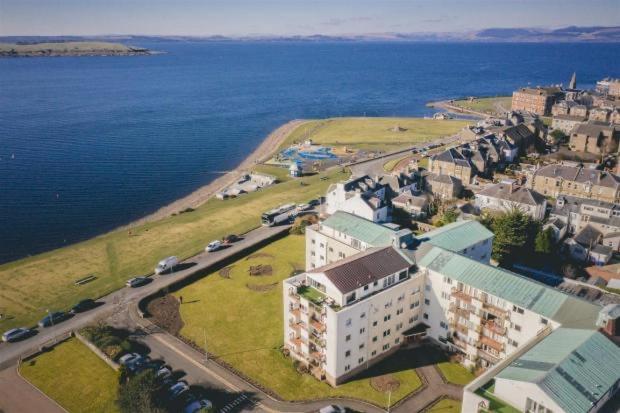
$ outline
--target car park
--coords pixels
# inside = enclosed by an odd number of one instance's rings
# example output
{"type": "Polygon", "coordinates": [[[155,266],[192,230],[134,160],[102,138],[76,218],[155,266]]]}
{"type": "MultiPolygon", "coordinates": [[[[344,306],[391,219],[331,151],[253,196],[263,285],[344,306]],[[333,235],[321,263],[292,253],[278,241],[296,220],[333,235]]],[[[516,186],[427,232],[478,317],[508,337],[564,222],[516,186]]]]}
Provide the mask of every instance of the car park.
{"type": "Polygon", "coordinates": [[[148,368],[150,362],[148,357],[139,355],[138,357],[131,360],[125,364],[126,367],[130,372],[135,374],[147,368],[148,368]]]}
{"type": "Polygon", "coordinates": [[[42,328],[49,327],[54,325],[58,323],[60,323],[68,318],[68,314],[64,312],[50,312],[50,313],[38,322],[38,326],[42,328]]]}
{"type": "Polygon", "coordinates": [[[210,242],[205,249],[208,252],[214,252],[222,248],[222,242],[218,240],[210,242]]]}
{"type": "Polygon", "coordinates": [[[150,281],[150,279],[146,277],[135,277],[130,279],[126,282],[126,286],[132,288],[136,288],[146,284],[150,281]]]}
{"type": "Polygon", "coordinates": [[[33,333],[33,331],[25,327],[19,328],[14,328],[3,333],[2,337],[2,341],[7,342],[13,342],[21,340],[31,336],[33,333]]]}
{"type": "Polygon", "coordinates": [[[174,267],[179,264],[178,258],[174,256],[172,256],[164,259],[159,262],[155,269],[155,273],[159,275],[160,274],[166,273],[168,272],[172,273],[174,271],[174,267]]]}
{"type": "Polygon", "coordinates": [[[183,394],[189,390],[189,386],[186,382],[182,381],[179,381],[169,387],[167,394],[169,399],[172,400],[176,399],[183,394]]]}
{"type": "Polygon", "coordinates": [[[184,412],[187,413],[194,413],[200,411],[203,409],[208,410],[206,409],[210,409],[214,408],[212,402],[206,399],[202,399],[198,400],[195,400],[191,402],[185,407],[184,412]]]}
{"type": "Polygon", "coordinates": [[[90,299],[84,299],[79,302],[75,305],[74,305],[70,311],[73,314],[84,312],[94,308],[98,305],[97,304],[94,300],[90,299]]]}

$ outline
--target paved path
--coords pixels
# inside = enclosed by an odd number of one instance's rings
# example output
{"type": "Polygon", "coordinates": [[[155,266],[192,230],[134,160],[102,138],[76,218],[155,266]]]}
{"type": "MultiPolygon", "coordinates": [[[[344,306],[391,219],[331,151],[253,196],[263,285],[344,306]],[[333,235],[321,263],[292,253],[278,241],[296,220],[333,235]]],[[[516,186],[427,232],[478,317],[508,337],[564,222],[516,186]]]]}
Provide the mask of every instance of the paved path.
{"type": "Polygon", "coordinates": [[[0,409],[5,413],[27,413],[31,412],[50,413],[65,413],[65,411],[59,407],[55,403],[18,375],[14,366],[0,372],[0,409]]]}
{"type": "Polygon", "coordinates": [[[417,412],[427,407],[442,396],[446,396],[456,400],[462,400],[463,388],[459,386],[445,383],[441,375],[433,365],[427,365],[415,370],[423,379],[426,383],[426,387],[421,391],[408,399],[395,410],[399,412],[417,412]]]}
{"type": "Polygon", "coordinates": [[[52,342],[55,338],[66,336],[70,331],[78,329],[97,320],[102,319],[123,311],[133,302],[137,302],[141,299],[161,289],[204,270],[251,247],[259,244],[275,236],[288,230],[289,225],[274,227],[260,227],[244,235],[244,239],[234,244],[230,247],[213,253],[202,253],[183,261],[179,267],[185,265],[185,269],[169,274],[158,276],[152,275],[153,281],[148,285],[138,288],[122,288],[98,300],[102,305],[90,311],[79,314],[66,321],[51,327],[39,330],[37,335],[21,342],[15,343],[0,343],[0,370],[13,365],[19,358],[32,353],[41,347],[52,342]]]}

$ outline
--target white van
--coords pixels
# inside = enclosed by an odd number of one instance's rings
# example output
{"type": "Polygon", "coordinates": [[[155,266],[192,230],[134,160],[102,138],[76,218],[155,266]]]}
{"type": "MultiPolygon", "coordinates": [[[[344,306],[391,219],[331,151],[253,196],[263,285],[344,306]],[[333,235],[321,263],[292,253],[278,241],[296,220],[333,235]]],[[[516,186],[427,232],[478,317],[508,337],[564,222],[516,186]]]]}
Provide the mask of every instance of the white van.
{"type": "Polygon", "coordinates": [[[155,274],[160,274],[168,272],[172,272],[174,268],[178,263],[178,261],[177,257],[173,256],[167,258],[160,261],[155,269],[155,274]]]}

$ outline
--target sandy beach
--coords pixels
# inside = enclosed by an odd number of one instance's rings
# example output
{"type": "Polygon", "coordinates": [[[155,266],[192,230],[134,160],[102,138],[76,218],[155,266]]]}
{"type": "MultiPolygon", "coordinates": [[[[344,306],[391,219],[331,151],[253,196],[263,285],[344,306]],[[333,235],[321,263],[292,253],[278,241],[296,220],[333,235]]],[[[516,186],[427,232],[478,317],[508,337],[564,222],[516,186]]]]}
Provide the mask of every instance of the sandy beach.
{"type": "Polygon", "coordinates": [[[305,122],[305,120],[295,119],[282,125],[270,133],[257,148],[234,169],[217,178],[210,183],[200,188],[186,196],[173,202],[142,218],[120,228],[128,228],[164,218],[169,216],[173,213],[178,212],[187,208],[196,208],[203,204],[217,192],[236,181],[242,175],[250,171],[255,164],[268,160],[294,129],[305,122]]]}

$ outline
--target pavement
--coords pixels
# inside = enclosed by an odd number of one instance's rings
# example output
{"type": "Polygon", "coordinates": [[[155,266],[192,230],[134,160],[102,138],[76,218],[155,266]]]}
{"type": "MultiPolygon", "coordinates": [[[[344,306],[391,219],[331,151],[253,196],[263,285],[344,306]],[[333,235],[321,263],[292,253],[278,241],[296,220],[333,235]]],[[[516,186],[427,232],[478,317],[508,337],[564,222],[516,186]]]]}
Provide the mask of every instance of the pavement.
{"type": "Polygon", "coordinates": [[[15,367],[0,371],[0,411],[7,413],[21,413],[34,412],[57,413],[65,413],[65,410],[61,408],[38,389],[26,381],[18,375],[15,367]]]}

